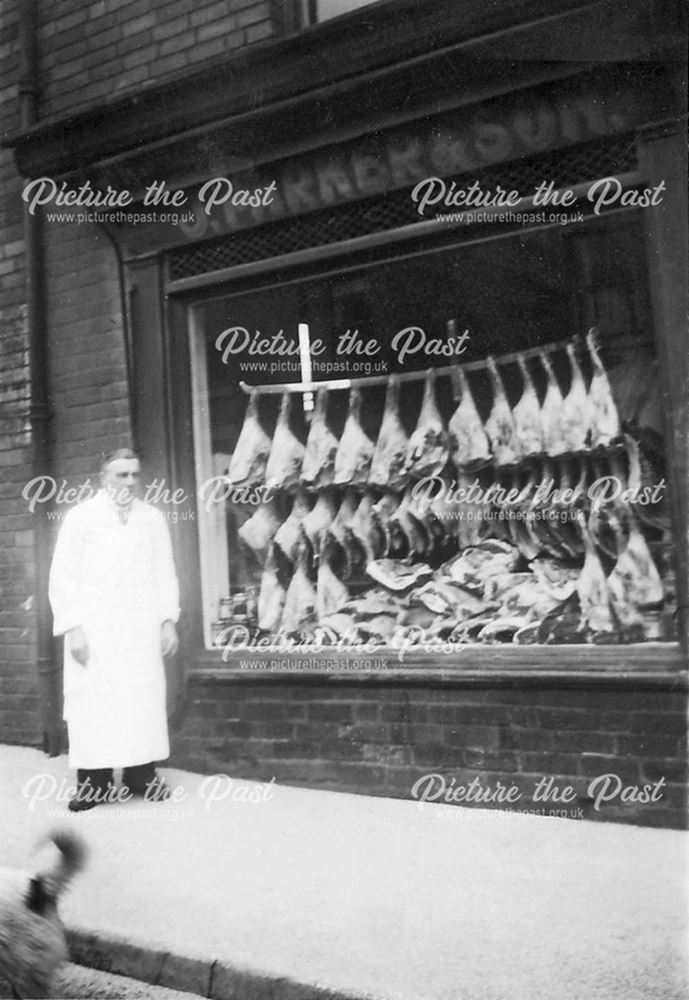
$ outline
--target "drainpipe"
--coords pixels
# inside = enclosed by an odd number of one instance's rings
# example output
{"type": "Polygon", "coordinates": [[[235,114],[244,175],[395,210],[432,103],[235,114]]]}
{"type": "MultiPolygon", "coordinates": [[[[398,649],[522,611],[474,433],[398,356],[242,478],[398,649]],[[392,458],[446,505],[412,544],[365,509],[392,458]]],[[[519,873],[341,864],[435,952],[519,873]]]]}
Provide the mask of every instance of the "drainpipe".
{"type": "MultiPolygon", "coordinates": [[[[40,214],[31,215],[25,205],[24,222],[29,367],[31,400],[29,413],[32,457],[32,477],[49,475],[51,468],[49,429],[51,410],[49,400],[43,264],[42,220],[40,214]]],[[[43,748],[51,757],[59,754],[62,748],[61,703],[61,675],[52,634],[52,615],[48,599],[48,580],[51,530],[44,504],[39,504],[34,514],[35,595],[35,610],[37,627],[37,663],[42,716],[43,748]]],[[[19,99],[21,127],[26,130],[38,120],[38,101],[39,89],[36,38],[36,0],[19,0],[20,73],[19,78],[19,99]]]]}

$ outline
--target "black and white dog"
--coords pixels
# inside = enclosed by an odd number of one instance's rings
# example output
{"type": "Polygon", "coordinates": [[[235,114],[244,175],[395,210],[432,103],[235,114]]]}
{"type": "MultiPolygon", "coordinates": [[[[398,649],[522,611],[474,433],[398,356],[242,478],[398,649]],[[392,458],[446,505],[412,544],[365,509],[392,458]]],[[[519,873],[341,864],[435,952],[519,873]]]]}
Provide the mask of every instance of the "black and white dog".
{"type": "Polygon", "coordinates": [[[72,877],[84,867],[86,852],[82,838],[67,829],[50,833],[36,862],[29,871],[0,867],[0,997],[9,995],[19,998],[50,997],[54,974],[68,957],[64,930],[57,912],[58,899],[72,877]],[[3,992],[3,979],[10,992],[3,992]]]}

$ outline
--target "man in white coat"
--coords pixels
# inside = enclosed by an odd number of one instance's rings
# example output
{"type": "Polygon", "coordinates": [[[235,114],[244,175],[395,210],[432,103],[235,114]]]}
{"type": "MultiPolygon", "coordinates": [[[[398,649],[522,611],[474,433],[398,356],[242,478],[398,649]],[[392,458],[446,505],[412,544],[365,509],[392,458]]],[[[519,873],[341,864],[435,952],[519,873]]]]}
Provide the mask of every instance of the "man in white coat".
{"type": "Polygon", "coordinates": [[[70,766],[77,768],[77,791],[69,806],[72,811],[86,810],[113,795],[113,768],[123,768],[122,783],[132,794],[158,800],[169,797],[169,788],[155,770],[155,763],[169,757],[164,657],[173,655],[178,645],[176,626],[179,614],[178,586],[167,523],[159,511],[137,498],[141,467],[136,453],[123,448],[109,456],[101,466],[101,488],[97,494],[69,511],[61,525],[50,573],[49,594],[54,616],[54,634],[64,636],[64,717],[68,725],[70,766]]]}

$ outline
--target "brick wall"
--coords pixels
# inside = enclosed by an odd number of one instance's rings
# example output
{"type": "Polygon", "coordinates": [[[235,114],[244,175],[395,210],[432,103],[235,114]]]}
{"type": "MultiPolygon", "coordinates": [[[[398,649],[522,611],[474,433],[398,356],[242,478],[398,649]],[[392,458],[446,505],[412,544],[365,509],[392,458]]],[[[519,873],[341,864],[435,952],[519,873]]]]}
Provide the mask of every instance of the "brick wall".
{"type": "Polygon", "coordinates": [[[95,485],[100,455],[118,447],[131,446],[125,343],[120,286],[115,252],[102,230],[94,225],[59,224],[46,221],[44,232],[48,339],[50,362],[50,390],[54,416],[52,422],[52,455],[54,476],[58,481],[66,480],[69,487],[90,478],[95,485]]]}
{"type": "Polygon", "coordinates": [[[139,86],[147,86],[181,70],[198,66],[279,34],[282,22],[281,0],[113,0],[57,0],[51,3],[39,3],[39,43],[44,84],[41,99],[41,116],[53,116],[114,97],[139,86]]]}
{"type": "MultiPolygon", "coordinates": [[[[36,635],[33,588],[34,569],[32,519],[20,494],[31,460],[31,443],[28,419],[30,396],[24,267],[24,236],[20,181],[13,166],[12,153],[0,149],[0,502],[2,513],[0,520],[0,740],[21,743],[37,743],[40,731],[37,675],[34,668],[36,635]]],[[[11,131],[18,126],[17,88],[18,65],[18,29],[16,16],[11,4],[1,4],[0,9],[0,104],[3,108],[2,131],[11,131]]]]}
{"type": "Polygon", "coordinates": [[[206,773],[226,773],[237,778],[262,780],[408,798],[414,783],[428,773],[438,773],[458,786],[479,777],[482,788],[516,784],[522,793],[517,809],[562,809],[563,803],[532,801],[532,792],[540,777],[551,778],[561,789],[570,784],[577,795],[565,808],[585,818],[666,827],[682,827],[686,822],[686,696],[681,692],[626,684],[593,689],[542,684],[518,687],[414,682],[298,679],[245,679],[190,679],[186,703],[175,727],[172,764],[206,773]],[[644,804],[622,801],[622,793],[596,810],[587,794],[591,780],[609,773],[618,775],[624,787],[652,784],[665,777],[658,802],[644,804]]]}

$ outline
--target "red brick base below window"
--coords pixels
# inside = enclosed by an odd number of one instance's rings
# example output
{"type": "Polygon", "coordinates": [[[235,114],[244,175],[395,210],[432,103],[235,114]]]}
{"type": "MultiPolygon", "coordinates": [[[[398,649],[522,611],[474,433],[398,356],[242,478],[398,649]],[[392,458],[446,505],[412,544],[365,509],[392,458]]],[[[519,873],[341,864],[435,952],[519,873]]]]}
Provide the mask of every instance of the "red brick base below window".
{"type": "Polygon", "coordinates": [[[660,827],[683,828],[686,824],[686,693],[663,684],[640,682],[542,681],[516,684],[476,681],[390,680],[302,676],[254,677],[191,675],[184,700],[173,723],[173,765],[207,773],[225,773],[231,777],[410,799],[415,784],[442,803],[444,795],[473,782],[474,797],[516,785],[520,798],[515,802],[467,802],[474,806],[542,811],[549,814],[660,827]],[[605,797],[595,809],[594,800],[601,793],[605,797]]]}

